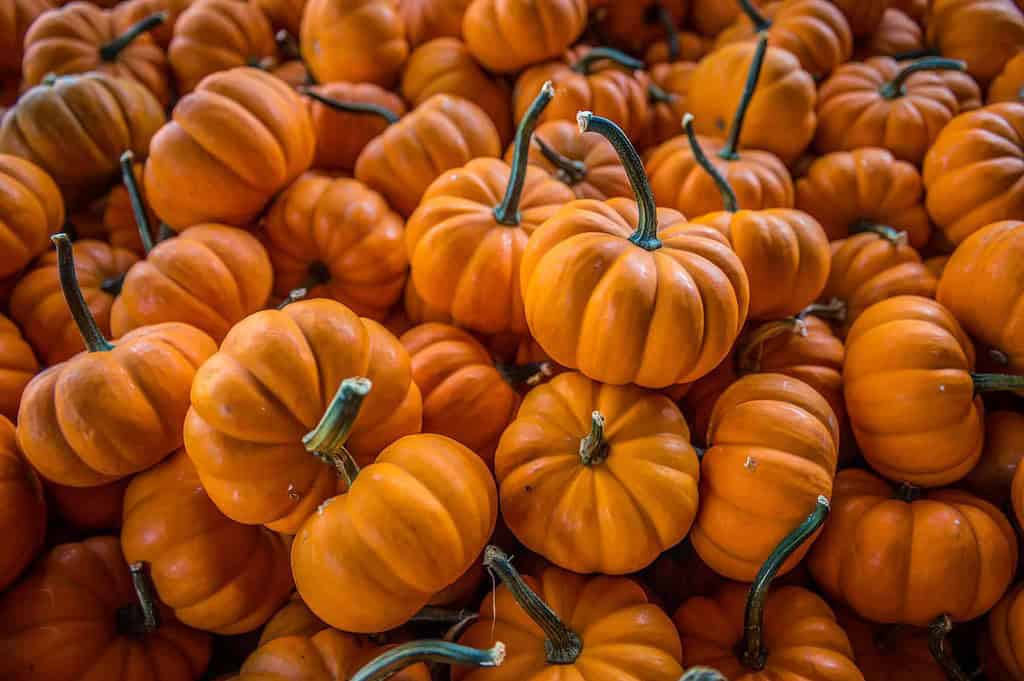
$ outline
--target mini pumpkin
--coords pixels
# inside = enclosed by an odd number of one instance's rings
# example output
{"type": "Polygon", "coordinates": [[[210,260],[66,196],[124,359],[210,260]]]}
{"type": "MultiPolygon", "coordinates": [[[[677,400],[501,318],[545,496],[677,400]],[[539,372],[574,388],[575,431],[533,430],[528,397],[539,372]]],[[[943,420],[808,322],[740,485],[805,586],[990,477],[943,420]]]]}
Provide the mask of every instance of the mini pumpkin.
{"type": "Polygon", "coordinates": [[[1005,65],[1024,45],[1024,13],[1012,0],[933,0],[929,5],[927,20],[927,42],[945,56],[966,61],[968,72],[981,84],[985,85],[1000,73],[1005,65]]]}
{"type": "Polygon", "coordinates": [[[1024,52],[1021,52],[1007,62],[1003,70],[992,82],[988,90],[987,104],[992,104],[1002,102],[1024,102],[1024,52]]]}
{"type": "Polygon", "coordinates": [[[308,0],[303,11],[299,37],[302,57],[317,82],[347,81],[352,82],[371,82],[386,88],[391,87],[397,80],[399,72],[409,53],[404,24],[397,3],[392,0],[308,0]]]}
{"type": "Polygon", "coordinates": [[[4,11],[0,17],[0,72],[5,78],[20,73],[22,66],[22,61],[24,37],[30,26],[40,15],[53,8],[53,3],[48,0],[19,0],[4,5],[4,11]]]}
{"type": "Polygon", "coordinates": [[[0,415],[0,523],[5,539],[5,550],[0,558],[0,589],[7,589],[42,548],[47,526],[46,504],[39,479],[20,452],[17,445],[15,428],[5,416],[0,415]]]}
{"type": "Polygon", "coordinates": [[[303,12],[306,4],[306,0],[256,0],[255,4],[260,8],[273,27],[277,29],[284,29],[290,36],[295,37],[300,36],[301,21],[303,12]]]}
{"type": "Polygon", "coordinates": [[[880,30],[884,24],[884,18],[888,8],[891,4],[890,0],[831,0],[832,4],[836,5],[847,19],[854,36],[859,37],[870,36],[880,30]]]}
{"type": "Polygon", "coordinates": [[[988,615],[988,626],[989,636],[997,657],[1008,673],[1015,679],[1024,678],[1024,618],[1024,582],[1009,591],[988,615]]]}
{"type": "Polygon", "coordinates": [[[655,64],[649,70],[648,97],[649,118],[647,134],[643,137],[643,146],[650,147],[662,144],[679,134],[681,117],[688,111],[689,84],[697,64],[689,61],[675,61],[671,63],[655,64]]]}
{"type": "Polygon", "coordinates": [[[861,618],[848,609],[840,608],[835,611],[837,619],[849,638],[857,663],[865,678],[874,681],[949,681],[946,670],[936,660],[930,649],[934,635],[942,630],[933,626],[928,629],[894,624],[875,624],[861,618]]]}
{"type": "Polygon", "coordinates": [[[131,478],[127,477],[112,482],[92,487],[74,487],[47,482],[46,487],[58,517],[72,527],[92,531],[112,530],[121,527],[124,495],[131,478]]]}
{"type": "MultiPolygon", "coordinates": [[[[471,0],[463,15],[462,34],[468,48],[475,58],[491,72],[510,73],[539,62],[556,57],[564,51],[582,34],[587,22],[587,0],[471,0]]],[[[534,87],[528,91],[532,94],[538,88],[534,87]]]]}
{"type": "Polygon", "coordinates": [[[641,53],[646,46],[665,35],[666,27],[674,28],[684,22],[689,10],[690,0],[638,0],[634,2],[609,2],[607,7],[594,17],[597,21],[595,28],[609,42],[635,53],[641,53]]]}
{"type": "Polygon", "coordinates": [[[23,337],[17,326],[5,316],[0,315],[0,415],[12,420],[16,417],[22,394],[26,386],[40,368],[31,347],[23,337]]]}
{"type": "Polygon", "coordinates": [[[447,0],[440,2],[433,0],[403,0],[399,5],[399,10],[402,16],[409,45],[415,47],[436,38],[445,37],[461,38],[463,17],[472,0],[447,0]]]}
{"type": "Polygon", "coordinates": [[[313,166],[318,169],[351,172],[355,167],[359,155],[370,142],[406,114],[407,108],[401,97],[372,83],[331,82],[324,85],[313,86],[303,90],[309,99],[309,109],[317,142],[313,166]]]}
{"type": "Polygon", "coordinates": [[[872,57],[884,56],[895,57],[909,53],[914,53],[925,49],[924,32],[919,24],[899,9],[890,8],[886,9],[878,28],[857,45],[854,54],[855,61],[864,61],[872,57]]]}
{"type": "Polygon", "coordinates": [[[651,68],[663,64],[692,63],[698,61],[709,53],[713,47],[713,41],[695,32],[678,30],[674,24],[664,24],[665,39],[649,44],[644,53],[644,62],[651,68]]]}
{"type": "Polygon", "coordinates": [[[52,179],[38,166],[15,156],[0,154],[0,190],[4,198],[0,205],[0,271],[0,279],[17,274],[36,257],[48,250],[48,236],[60,230],[64,222],[64,205],[59,189],[52,179]]]}
{"type": "Polygon", "coordinates": [[[180,14],[190,5],[193,0],[124,0],[110,8],[117,25],[125,29],[159,12],[167,13],[165,21],[151,28],[147,32],[160,47],[165,50],[171,41],[175,25],[180,14]]]}

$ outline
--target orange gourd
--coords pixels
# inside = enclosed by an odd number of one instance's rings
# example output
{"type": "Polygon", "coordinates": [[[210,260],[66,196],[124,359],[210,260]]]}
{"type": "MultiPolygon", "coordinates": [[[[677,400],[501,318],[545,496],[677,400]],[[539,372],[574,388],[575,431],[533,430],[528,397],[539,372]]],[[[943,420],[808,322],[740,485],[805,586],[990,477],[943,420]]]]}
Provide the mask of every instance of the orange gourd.
{"type": "Polygon", "coordinates": [[[7,589],[42,548],[47,526],[46,504],[39,479],[20,452],[17,445],[15,428],[5,416],[0,415],[0,530],[4,535],[5,549],[0,558],[0,589],[7,589]]]}
{"type": "Polygon", "coordinates": [[[0,154],[0,190],[4,198],[0,205],[0,278],[16,274],[36,257],[47,250],[49,235],[60,230],[64,222],[64,205],[58,187],[42,169],[30,162],[14,156],[0,154]]]}
{"type": "Polygon", "coordinates": [[[671,65],[681,63],[693,63],[698,61],[709,53],[713,47],[713,41],[697,33],[689,31],[679,31],[674,24],[662,26],[666,33],[665,39],[649,44],[644,53],[644,62],[652,71],[655,66],[664,64],[671,65]]]}
{"type": "Polygon", "coordinates": [[[927,39],[929,44],[945,56],[966,61],[968,72],[981,84],[985,85],[1000,73],[1008,60],[1014,56],[1024,45],[1024,15],[1012,0],[931,0],[927,17],[927,39]]]}
{"type": "Polygon", "coordinates": [[[406,114],[407,108],[401,97],[372,83],[357,83],[333,82],[301,90],[310,98],[309,109],[317,142],[313,166],[318,169],[351,172],[355,167],[359,155],[370,142],[406,114]]]}
{"type": "Polygon", "coordinates": [[[596,30],[609,42],[635,53],[640,53],[649,44],[665,35],[667,26],[674,28],[684,22],[689,10],[690,0],[637,0],[633,2],[609,2],[607,7],[594,17],[597,25],[596,30]]]}
{"type": "MultiPolygon", "coordinates": [[[[299,636],[311,637],[316,634],[330,628],[316,616],[294,591],[289,599],[267,622],[262,629],[257,646],[259,647],[273,640],[284,637],[299,636]]],[[[357,643],[361,639],[356,638],[357,643]]]]}
{"type": "Polygon", "coordinates": [[[437,38],[446,37],[461,38],[463,17],[472,0],[403,0],[399,4],[399,10],[404,22],[407,39],[412,48],[437,38]]]}
{"type": "Polygon", "coordinates": [[[1007,62],[1003,70],[992,82],[988,90],[987,104],[992,104],[1002,102],[1024,102],[1024,52],[1021,52],[1007,62]]]}
{"type": "Polygon", "coordinates": [[[643,138],[642,147],[653,147],[668,141],[679,134],[679,126],[682,116],[687,112],[690,80],[698,64],[688,61],[675,61],[671,63],[662,63],[651,65],[649,73],[650,81],[647,86],[649,115],[647,134],[643,138]]]}
{"type": "Polygon", "coordinates": [[[989,636],[997,657],[1013,679],[1024,678],[1024,582],[1011,589],[989,614],[988,621],[989,636]]]}
{"type": "Polygon", "coordinates": [[[40,368],[31,347],[23,337],[17,326],[5,316],[0,315],[0,416],[12,419],[16,417],[22,394],[26,386],[40,368]]]}
{"type": "Polygon", "coordinates": [[[181,14],[194,0],[123,0],[110,8],[116,24],[124,29],[132,26],[158,12],[166,12],[166,21],[154,27],[147,32],[161,49],[166,49],[172,38],[176,21],[181,14]]]}
{"type": "Polygon", "coordinates": [[[945,669],[938,663],[930,650],[931,640],[941,633],[941,629],[936,627],[922,628],[893,624],[877,624],[866,621],[845,608],[838,608],[836,612],[837,619],[849,638],[857,663],[865,678],[871,681],[950,681],[945,669]]]}
{"type": "MultiPolygon", "coordinates": [[[[587,0],[471,0],[465,11],[462,24],[462,35],[470,52],[489,72],[510,73],[539,62],[559,56],[582,34],[587,22],[587,0]]],[[[530,87],[528,98],[538,87],[530,87]]]]}
{"type": "Polygon", "coordinates": [[[294,38],[300,35],[301,21],[307,0],[255,0],[255,4],[260,8],[274,29],[284,29],[289,35],[294,38]]]}
{"type": "Polygon", "coordinates": [[[892,8],[886,9],[878,28],[858,44],[854,52],[854,60],[865,61],[869,58],[883,56],[891,57],[918,52],[925,49],[924,32],[919,24],[902,11],[892,8]]]}
{"type": "Polygon", "coordinates": [[[884,17],[888,7],[892,4],[891,0],[829,0],[840,9],[848,21],[854,36],[859,37],[870,36],[880,30],[884,22],[884,17]]]}
{"type": "Polygon", "coordinates": [[[73,487],[47,482],[46,487],[58,517],[72,527],[93,531],[121,528],[124,493],[132,477],[126,477],[113,482],[93,487],[73,487]]]}
{"type": "Polygon", "coordinates": [[[303,11],[299,36],[302,57],[317,82],[327,83],[337,81],[370,82],[389,89],[396,81],[409,52],[409,44],[406,39],[404,24],[396,0],[308,0],[303,11]]]}
{"type": "Polygon", "coordinates": [[[9,77],[14,78],[20,73],[22,66],[22,61],[24,37],[30,26],[41,15],[52,8],[54,3],[49,0],[17,0],[5,4],[0,15],[0,74],[5,79],[9,77]]]}

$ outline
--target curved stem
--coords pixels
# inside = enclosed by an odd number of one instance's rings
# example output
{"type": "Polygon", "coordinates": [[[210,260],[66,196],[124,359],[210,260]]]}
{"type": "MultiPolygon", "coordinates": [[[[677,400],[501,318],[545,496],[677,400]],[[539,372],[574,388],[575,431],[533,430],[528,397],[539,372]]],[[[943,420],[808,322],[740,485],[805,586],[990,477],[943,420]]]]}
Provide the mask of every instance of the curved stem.
{"type": "Polygon", "coordinates": [[[894,492],[894,498],[907,503],[911,503],[921,498],[922,494],[922,488],[907,482],[903,482],[894,492]]]}
{"type": "Polygon", "coordinates": [[[675,100],[675,95],[665,90],[652,81],[648,83],[647,91],[648,95],[648,99],[650,103],[659,104],[672,104],[675,100]]]}
{"type": "Polygon", "coordinates": [[[750,589],[746,607],[741,661],[748,667],[755,670],[765,669],[767,655],[763,647],[762,636],[764,617],[764,607],[770,585],[784,562],[823,524],[830,510],[829,500],[823,496],[819,496],[814,511],[796,528],[779,543],[759,570],[750,589]]]}
{"type": "Polygon", "coordinates": [[[741,9],[750,20],[754,26],[755,32],[761,32],[770,28],[772,24],[752,3],[751,0],[739,0],[739,4],[741,9]]]}
{"type": "Polygon", "coordinates": [[[65,233],[51,235],[51,240],[55,245],[58,257],[58,271],[62,291],[73,319],[89,352],[111,351],[115,347],[106,339],[97,324],[85,300],[80,288],[75,268],[72,244],[65,233]]]}
{"type": "Polygon", "coordinates": [[[137,38],[141,35],[164,23],[168,17],[168,12],[162,11],[148,16],[131,26],[122,34],[99,48],[99,53],[102,60],[106,62],[115,61],[120,53],[137,38]]]}
{"type": "Polygon", "coordinates": [[[982,392],[1013,391],[1024,390],[1024,376],[1005,374],[972,373],[971,376],[974,386],[975,392],[982,393],[982,392]]]}
{"type": "Polygon", "coordinates": [[[289,305],[305,298],[308,293],[308,289],[304,287],[298,287],[289,291],[285,298],[276,306],[276,310],[282,310],[289,305]]]}
{"type": "Polygon", "coordinates": [[[787,333],[795,333],[805,337],[807,332],[805,322],[798,317],[791,317],[765,323],[741,341],[736,352],[736,361],[737,369],[740,374],[756,373],[761,370],[760,365],[765,343],[771,339],[787,333]]]}
{"type": "Polygon", "coordinates": [[[581,132],[595,132],[608,139],[618,154],[631,184],[638,207],[638,223],[636,229],[628,239],[633,243],[649,251],[657,250],[662,245],[657,236],[657,213],[653,194],[640,156],[620,127],[610,120],[587,111],[582,111],[577,114],[577,121],[581,132]]]}
{"type": "Polygon", "coordinates": [[[308,87],[301,87],[298,91],[306,96],[336,111],[350,113],[371,114],[381,117],[390,125],[399,121],[400,117],[385,107],[376,104],[361,102],[344,102],[320,94],[308,87]]]}
{"type": "Polygon", "coordinates": [[[719,155],[723,160],[735,160],[739,157],[737,151],[745,117],[759,80],[766,51],[768,40],[763,34],[759,40],[753,56],[748,75],[730,130],[726,143],[719,155]]]}
{"type": "Polygon", "coordinates": [[[370,379],[360,377],[343,379],[318,425],[303,437],[302,441],[307,451],[333,465],[339,474],[351,485],[359,472],[359,468],[344,445],[358,416],[362,403],[372,386],[370,379]]]}
{"type": "Polygon", "coordinates": [[[947,636],[952,631],[952,621],[948,615],[944,614],[937,617],[929,626],[929,647],[931,654],[944,671],[949,681],[971,681],[972,677],[962,670],[951,653],[946,651],[945,641],[947,636]]]}
{"type": "Polygon", "coordinates": [[[903,96],[905,92],[904,86],[907,79],[916,72],[928,70],[941,70],[966,71],[966,64],[962,61],[937,57],[927,57],[908,65],[900,71],[893,80],[882,85],[879,91],[883,97],[890,100],[903,96]]]}
{"type": "Polygon", "coordinates": [[[814,316],[826,320],[838,322],[845,322],[847,311],[846,303],[838,298],[834,297],[825,303],[812,303],[799,312],[796,316],[797,319],[804,320],[809,316],[814,316]]]}
{"type": "Polygon", "coordinates": [[[908,238],[906,231],[896,229],[888,226],[879,224],[866,220],[860,220],[850,229],[851,233],[874,233],[896,246],[907,244],[908,238]]]}
{"type": "Polygon", "coordinates": [[[133,213],[145,254],[149,254],[154,245],[146,212],[138,185],[133,170],[134,156],[132,150],[127,150],[120,156],[120,164],[122,179],[128,193],[133,213]]]}
{"type": "Polygon", "coordinates": [[[460,623],[467,619],[474,620],[480,616],[476,611],[467,609],[455,610],[434,606],[425,606],[410,618],[409,622],[419,624],[439,624],[452,625],[460,623]]]}
{"type": "Polygon", "coordinates": [[[321,261],[315,261],[309,264],[307,276],[300,286],[292,289],[282,301],[278,304],[277,309],[280,310],[284,308],[288,305],[303,299],[308,295],[310,290],[316,286],[325,283],[331,279],[331,274],[327,266],[321,261]]]}
{"type": "Polygon", "coordinates": [[[554,89],[550,81],[546,81],[521,120],[516,133],[508,183],[504,196],[500,204],[494,208],[493,213],[498,223],[510,226],[518,226],[520,222],[519,207],[527,170],[529,145],[541,114],[554,96],[554,89]]]}
{"type": "Polygon", "coordinates": [[[546,660],[550,664],[572,664],[582,652],[582,642],[577,634],[568,628],[551,608],[524,582],[517,570],[512,566],[510,558],[499,548],[493,545],[485,547],[483,564],[498,576],[520,606],[545,633],[546,660]]]}
{"type": "Polygon", "coordinates": [[[495,363],[496,368],[504,380],[514,388],[524,385],[533,386],[552,376],[554,372],[551,363],[547,361],[542,361],[518,365],[495,363]]]}
{"type": "Polygon", "coordinates": [[[497,641],[491,649],[479,649],[440,640],[411,641],[397,646],[385,652],[360,669],[350,677],[350,681],[384,681],[403,669],[417,663],[433,661],[449,664],[471,665],[479,667],[495,667],[501,665],[505,657],[505,645],[497,641]]]}
{"type": "Polygon", "coordinates": [[[590,467],[601,463],[607,458],[609,452],[609,446],[604,438],[605,421],[603,415],[596,410],[591,413],[591,431],[580,441],[579,454],[582,464],[590,467]]]}
{"type": "Polygon", "coordinates": [[[674,62],[678,60],[681,52],[679,34],[671,13],[663,5],[659,4],[654,7],[657,21],[665,31],[668,50],[668,58],[670,62],[674,62]]]}
{"type": "Polygon", "coordinates": [[[693,128],[693,117],[692,113],[686,113],[682,120],[682,125],[687,136],[694,157],[700,167],[711,176],[720,192],[726,212],[734,213],[738,211],[738,201],[734,190],[722,174],[707,157],[702,148],[693,128]]]}
{"type": "Polygon", "coordinates": [[[533,140],[537,145],[545,159],[556,168],[558,178],[566,184],[571,185],[577,184],[585,179],[587,170],[585,164],[581,161],[571,159],[563,155],[553,148],[539,136],[534,136],[533,140]]]}
{"type": "Polygon", "coordinates": [[[718,670],[708,667],[690,667],[678,681],[726,681],[725,677],[718,670]]]}
{"type": "Polygon", "coordinates": [[[125,634],[146,634],[151,633],[159,627],[159,612],[154,594],[154,588],[145,563],[137,562],[128,565],[134,590],[138,602],[118,609],[117,613],[118,631],[125,634]]]}
{"type": "Polygon", "coordinates": [[[586,75],[590,74],[593,66],[597,61],[608,60],[630,70],[640,70],[644,68],[644,63],[616,49],[604,47],[598,47],[590,50],[576,61],[571,67],[574,71],[586,75]]]}

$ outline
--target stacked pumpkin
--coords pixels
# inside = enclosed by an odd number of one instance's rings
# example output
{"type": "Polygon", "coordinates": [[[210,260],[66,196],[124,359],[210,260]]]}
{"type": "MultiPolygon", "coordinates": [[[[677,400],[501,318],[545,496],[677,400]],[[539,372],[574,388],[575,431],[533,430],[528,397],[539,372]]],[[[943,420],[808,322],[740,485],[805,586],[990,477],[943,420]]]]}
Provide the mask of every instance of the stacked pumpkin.
{"type": "Polygon", "coordinates": [[[0,0],[0,385],[0,522],[8,542],[0,560],[0,677],[17,681],[150,680],[324,681],[450,678],[454,681],[778,679],[833,681],[986,677],[1024,681],[1024,586],[1017,562],[1024,498],[1024,9],[1014,0],[132,0],[112,3],[0,0]]]}

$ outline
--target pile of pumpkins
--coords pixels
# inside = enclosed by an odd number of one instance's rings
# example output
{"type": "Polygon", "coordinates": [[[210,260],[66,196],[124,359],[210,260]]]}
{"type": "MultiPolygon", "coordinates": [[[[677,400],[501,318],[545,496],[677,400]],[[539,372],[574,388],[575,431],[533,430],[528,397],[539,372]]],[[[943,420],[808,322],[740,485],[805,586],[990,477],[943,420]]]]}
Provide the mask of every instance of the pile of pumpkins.
{"type": "Polygon", "coordinates": [[[1024,588],[1018,548],[1024,517],[1024,82],[1024,0],[378,0],[0,0],[0,677],[6,681],[680,681],[1024,680],[1024,588]]]}

